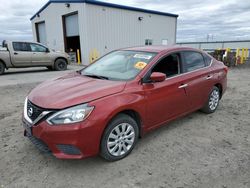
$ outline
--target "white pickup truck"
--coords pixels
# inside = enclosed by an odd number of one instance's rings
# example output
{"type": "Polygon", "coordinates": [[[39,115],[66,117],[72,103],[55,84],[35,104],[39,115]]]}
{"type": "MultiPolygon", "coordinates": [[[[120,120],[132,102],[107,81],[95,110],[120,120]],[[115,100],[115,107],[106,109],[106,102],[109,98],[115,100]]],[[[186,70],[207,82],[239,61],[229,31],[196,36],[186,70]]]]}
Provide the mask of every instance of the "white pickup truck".
{"type": "Polygon", "coordinates": [[[62,71],[67,69],[67,66],[69,62],[69,55],[66,53],[59,52],[55,52],[51,50],[45,46],[39,43],[31,42],[8,41],[3,41],[2,45],[0,48],[0,75],[4,73],[6,69],[13,68],[37,67],[46,67],[51,70],[55,70],[62,71]]]}

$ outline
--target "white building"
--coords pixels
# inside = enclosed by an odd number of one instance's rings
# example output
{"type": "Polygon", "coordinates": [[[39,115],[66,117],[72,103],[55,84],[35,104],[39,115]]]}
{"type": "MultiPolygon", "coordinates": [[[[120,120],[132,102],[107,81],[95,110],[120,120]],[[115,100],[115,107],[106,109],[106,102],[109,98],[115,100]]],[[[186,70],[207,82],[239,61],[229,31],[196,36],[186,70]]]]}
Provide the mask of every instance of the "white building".
{"type": "Polygon", "coordinates": [[[177,15],[173,14],[131,7],[91,0],[51,0],[46,4],[31,18],[34,40],[42,43],[55,50],[65,51],[69,52],[71,48],[74,51],[80,48],[82,63],[86,65],[90,63],[95,56],[100,56],[115,49],[132,46],[147,45],[175,44],[176,40],[177,15]]]}

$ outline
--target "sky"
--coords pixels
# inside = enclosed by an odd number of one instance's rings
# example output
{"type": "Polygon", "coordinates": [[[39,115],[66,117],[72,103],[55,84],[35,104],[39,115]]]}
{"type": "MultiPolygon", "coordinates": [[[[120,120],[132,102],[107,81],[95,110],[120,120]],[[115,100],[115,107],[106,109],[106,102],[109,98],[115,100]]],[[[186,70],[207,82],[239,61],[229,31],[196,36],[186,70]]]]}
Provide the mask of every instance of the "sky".
{"type": "MultiPolygon", "coordinates": [[[[209,41],[232,40],[250,40],[250,0],[243,1],[239,0],[176,0],[106,0],[106,2],[131,6],[148,9],[171,13],[178,14],[177,37],[177,42],[188,42],[209,41]]],[[[0,0],[0,42],[4,39],[15,40],[33,40],[30,18],[49,0],[0,0]]]]}

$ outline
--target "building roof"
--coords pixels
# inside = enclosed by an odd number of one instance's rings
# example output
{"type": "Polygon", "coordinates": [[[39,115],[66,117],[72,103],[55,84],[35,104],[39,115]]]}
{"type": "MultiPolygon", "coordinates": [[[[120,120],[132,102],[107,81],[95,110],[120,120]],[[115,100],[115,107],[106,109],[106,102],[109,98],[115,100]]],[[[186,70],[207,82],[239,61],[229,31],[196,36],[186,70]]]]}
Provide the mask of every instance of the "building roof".
{"type": "Polygon", "coordinates": [[[49,0],[41,9],[30,18],[30,20],[32,20],[45,9],[52,3],[84,3],[91,4],[95,5],[108,7],[121,9],[135,11],[147,13],[161,15],[165,16],[176,17],[177,19],[178,15],[177,14],[173,14],[164,12],[161,12],[153,10],[144,9],[133,7],[121,5],[110,3],[93,0],[49,0]]]}

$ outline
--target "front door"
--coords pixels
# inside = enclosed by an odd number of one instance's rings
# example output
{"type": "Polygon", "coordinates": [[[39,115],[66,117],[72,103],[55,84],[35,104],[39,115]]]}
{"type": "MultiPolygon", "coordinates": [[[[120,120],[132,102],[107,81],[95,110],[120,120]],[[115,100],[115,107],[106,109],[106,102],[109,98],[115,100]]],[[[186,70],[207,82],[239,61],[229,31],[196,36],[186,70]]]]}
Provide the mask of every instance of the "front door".
{"type": "Polygon", "coordinates": [[[160,72],[166,74],[167,78],[164,82],[148,83],[144,83],[144,89],[146,97],[147,105],[146,114],[147,112],[147,123],[148,121],[147,129],[150,129],[160,125],[188,111],[190,108],[187,95],[185,89],[185,76],[181,74],[181,61],[179,53],[174,53],[162,58],[150,72],[150,74],[153,72],[160,72]]]}
{"type": "Polygon", "coordinates": [[[48,66],[52,64],[52,61],[49,55],[49,51],[47,51],[47,48],[43,46],[38,44],[30,43],[32,54],[32,61],[31,59],[32,66],[46,66],[46,65],[48,66]]]}

